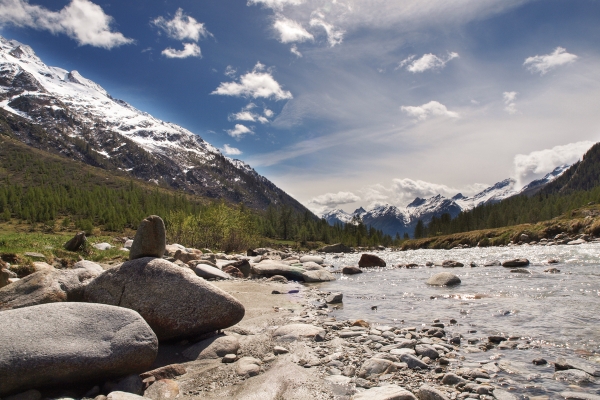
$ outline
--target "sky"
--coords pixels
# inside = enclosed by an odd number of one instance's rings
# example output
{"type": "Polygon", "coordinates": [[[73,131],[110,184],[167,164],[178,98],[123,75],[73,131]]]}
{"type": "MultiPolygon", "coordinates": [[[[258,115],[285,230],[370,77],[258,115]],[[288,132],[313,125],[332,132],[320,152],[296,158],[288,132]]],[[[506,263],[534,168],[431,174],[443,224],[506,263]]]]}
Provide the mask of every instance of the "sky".
{"type": "Polygon", "coordinates": [[[133,0],[0,0],[0,35],[29,45],[46,64],[80,72],[83,76],[100,84],[112,95],[163,120],[176,123],[197,134],[230,157],[241,159],[317,213],[337,207],[349,211],[384,204],[404,206],[418,196],[470,194],[511,176],[521,186],[559,166],[575,162],[600,136],[600,1],[592,0],[133,0]]]}

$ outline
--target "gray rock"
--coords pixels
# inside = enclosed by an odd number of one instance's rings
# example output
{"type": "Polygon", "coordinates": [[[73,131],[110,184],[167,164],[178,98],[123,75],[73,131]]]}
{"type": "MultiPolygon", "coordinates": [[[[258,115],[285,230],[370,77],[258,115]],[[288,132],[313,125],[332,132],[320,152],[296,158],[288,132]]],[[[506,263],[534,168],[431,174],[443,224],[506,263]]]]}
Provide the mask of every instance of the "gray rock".
{"type": "Polygon", "coordinates": [[[314,262],[311,261],[309,262],[302,263],[302,268],[303,268],[308,271],[315,270],[322,270],[323,268],[322,266],[314,262]]]}
{"type": "Polygon", "coordinates": [[[527,266],[530,264],[529,260],[522,258],[518,259],[514,259],[505,261],[502,264],[503,267],[513,268],[518,267],[522,267],[527,266]]]}
{"type": "Polygon", "coordinates": [[[511,269],[510,272],[513,273],[528,274],[532,274],[532,272],[528,270],[521,268],[517,268],[515,269],[511,269]]]}
{"type": "Polygon", "coordinates": [[[89,302],[108,304],[132,309],[140,313],[161,340],[190,337],[226,328],[236,324],[243,318],[245,311],[243,305],[236,299],[227,293],[195,275],[191,270],[179,267],[165,260],[150,257],[128,261],[118,267],[106,271],[91,282],[85,289],[85,300],[89,302]]]}
{"type": "Polygon", "coordinates": [[[260,369],[261,361],[255,358],[251,357],[243,357],[237,361],[236,366],[236,373],[241,376],[254,376],[260,374],[260,369]]]}
{"type": "Polygon", "coordinates": [[[306,271],[302,273],[302,277],[305,282],[320,282],[331,281],[335,280],[335,276],[331,273],[325,270],[309,270],[311,271],[306,271]]]}
{"type": "Polygon", "coordinates": [[[78,233],[71,239],[64,244],[64,248],[68,251],[72,251],[74,252],[79,250],[85,243],[87,239],[84,232],[83,231],[78,233]]]}
{"type": "Polygon", "coordinates": [[[138,395],[142,395],[144,390],[144,384],[138,373],[129,376],[119,381],[117,385],[115,386],[114,391],[118,391],[130,393],[138,395]]]}
{"type": "Polygon", "coordinates": [[[250,265],[249,261],[244,259],[244,260],[237,261],[229,264],[229,265],[234,267],[240,270],[241,273],[243,274],[244,278],[248,278],[250,276],[252,269],[251,265],[250,265]]]}
{"type": "Polygon", "coordinates": [[[489,261],[485,262],[484,266],[487,267],[497,266],[501,266],[503,264],[500,261],[496,260],[491,260],[493,261],[489,261]]]}
{"type": "Polygon", "coordinates": [[[368,379],[373,376],[395,372],[397,369],[393,361],[388,360],[384,359],[374,358],[365,361],[359,371],[358,376],[361,378],[368,379]]]}
{"type": "Polygon", "coordinates": [[[274,346],[273,353],[276,355],[286,354],[289,353],[289,350],[283,347],[279,346],[274,346]]]}
{"type": "MultiPolygon", "coordinates": [[[[390,351],[390,354],[392,355],[399,356],[403,356],[401,355],[406,354],[415,355],[416,354],[415,350],[414,350],[410,348],[395,348],[390,351]]],[[[382,349],[379,350],[383,350],[383,347],[382,349]]]]}
{"type": "Polygon", "coordinates": [[[186,349],[182,354],[185,357],[191,360],[212,359],[221,358],[228,354],[237,354],[240,348],[240,344],[237,338],[233,336],[218,336],[203,340],[186,349]]]}
{"type": "Polygon", "coordinates": [[[344,266],[342,269],[342,273],[345,274],[349,275],[358,274],[363,272],[359,267],[355,266],[344,266]]]}
{"type": "Polygon", "coordinates": [[[305,324],[288,324],[280,327],[273,332],[273,335],[276,339],[284,341],[295,341],[304,338],[308,338],[313,339],[316,335],[321,334],[325,335],[325,330],[319,327],[313,325],[305,324]]]}
{"type": "Polygon", "coordinates": [[[73,269],[85,269],[97,275],[98,275],[104,272],[104,269],[98,264],[94,262],[86,260],[82,260],[74,264],[73,269]]]}
{"type": "Polygon", "coordinates": [[[144,399],[148,400],[148,398],[130,393],[119,391],[113,391],[106,396],[106,400],[144,400],[144,399]]]}
{"type": "Polygon", "coordinates": [[[198,263],[191,268],[195,273],[198,276],[205,279],[231,279],[231,276],[219,269],[206,264],[198,263]]]}
{"type": "Polygon", "coordinates": [[[82,301],[85,288],[99,274],[91,271],[90,269],[79,268],[70,270],[60,270],[52,268],[34,273],[12,284],[0,289],[0,311],[56,302],[71,302],[82,301]]]}
{"type": "Polygon", "coordinates": [[[108,243],[104,242],[102,243],[98,243],[91,246],[99,250],[104,251],[111,249],[113,246],[108,243]]]}
{"type": "Polygon", "coordinates": [[[559,358],[555,363],[555,367],[557,370],[564,369],[577,369],[585,372],[591,375],[596,377],[600,377],[600,367],[596,365],[592,364],[576,359],[569,359],[559,358]]]}
{"type": "Polygon", "coordinates": [[[340,243],[336,243],[338,244],[329,245],[325,246],[318,250],[321,252],[328,253],[350,253],[354,250],[351,248],[340,243]]]}
{"type": "Polygon", "coordinates": [[[493,391],[493,395],[496,399],[497,400],[518,400],[517,396],[509,392],[502,389],[494,389],[493,391]]]}
{"type": "Polygon", "coordinates": [[[24,256],[31,258],[38,259],[46,259],[46,257],[44,254],[37,252],[26,252],[25,251],[24,256]]]}
{"type": "Polygon", "coordinates": [[[464,264],[457,261],[451,260],[446,260],[442,262],[442,267],[447,268],[457,268],[464,267],[464,264]]]}
{"type": "Polygon", "coordinates": [[[320,265],[321,264],[323,264],[324,260],[323,258],[319,256],[315,256],[305,255],[300,258],[300,262],[302,263],[313,262],[320,265]]]}
{"type": "Polygon", "coordinates": [[[0,269],[0,288],[2,288],[8,285],[9,283],[9,278],[11,278],[11,277],[8,270],[4,269],[0,269]]]}
{"type": "Polygon", "coordinates": [[[221,359],[222,363],[234,363],[237,359],[237,355],[235,354],[227,354],[221,359]]]}
{"type": "Polygon", "coordinates": [[[144,371],[150,367],[157,355],[158,343],[156,336],[145,321],[136,312],[123,308],[97,304],[77,303],[53,303],[0,312],[0,335],[3,339],[0,343],[0,395],[34,387],[39,387],[51,384],[61,386],[93,380],[107,379],[144,371]]]}
{"type": "Polygon", "coordinates": [[[266,260],[256,264],[252,267],[254,274],[261,275],[270,277],[276,275],[280,275],[285,277],[288,279],[304,281],[303,274],[305,272],[304,268],[293,266],[288,265],[280,262],[275,262],[268,260],[266,260]]]}
{"type": "Polygon", "coordinates": [[[166,245],[166,232],[164,222],[159,216],[152,215],[143,220],[138,227],[133,243],[130,250],[130,260],[146,257],[155,257],[160,258],[164,256],[166,245]]]}
{"type": "Polygon", "coordinates": [[[154,382],[144,393],[144,397],[154,400],[170,400],[179,397],[180,391],[179,385],[176,381],[169,379],[165,379],[154,382]]]}
{"type": "Polygon", "coordinates": [[[439,354],[438,352],[433,346],[425,344],[420,344],[416,345],[415,350],[416,354],[420,356],[428,357],[433,360],[437,359],[439,358],[439,354]]]}
{"type": "Polygon", "coordinates": [[[449,385],[453,386],[461,382],[462,382],[466,381],[462,378],[453,373],[446,373],[443,377],[441,382],[445,385],[449,385]]]}
{"type": "Polygon", "coordinates": [[[410,354],[403,354],[401,355],[400,356],[400,360],[408,365],[408,368],[413,369],[418,368],[425,369],[429,369],[429,366],[422,361],[416,357],[410,354]]]}
{"type": "Polygon", "coordinates": [[[129,239],[125,241],[123,245],[124,248],[129,249],[132,247],[133,241],[132,239],[129,239]]]}
{"type": "Polygon", "coordinates": [[[326,303],[330,304],[341,303],[343,300],[343,293],[339,292],[335,293],[332,293],[326,297],[326,303]]]}
{"type": "Polygon", "coordinates": [[[391,384],[392,385],[388,385],[379,387],[374,387],[364,391],[358,393],[354,395],[353,400],[416,400],[416,397],[412,393],[405,389],[399,386],[391,384]]]}
{"type": "Polygon", "coordinates": [[[451,273],[447,272],[441,272],[430,277],[427,281],[427,285],[438,286],[452,286],[457,285],[461,283],[461,281],[459,277],[451,273]]]}
{"type": "Polygon", "coordinates": [[[560,381],[577,384],[578,385],[586,383],[594,383],[595,381],[592,375],[580,370],[576,369],[570,369],[554,372],[553,379],[560,381]]]}
{"type": "Polygon", "coordinates": [[[417,393],[417,397],[421,400],[449,400],[448,396],[442,391],[430,386],[426,385],[422,385],[419,389],[417,393]]]}
{"type": "Polygon", "coordinates": [[[372,254],[362,254],[360,259],[357,265],[361,268],[382,267],[386,267],[386,263],[384,260],[377,256],[372,254]]]}
{"type": "Polygon", "coordinates": [[[578,392],[565,391],[559,394],[565,398],[565,400],[600,400],[600,395],[588,393],[578,392]]]}

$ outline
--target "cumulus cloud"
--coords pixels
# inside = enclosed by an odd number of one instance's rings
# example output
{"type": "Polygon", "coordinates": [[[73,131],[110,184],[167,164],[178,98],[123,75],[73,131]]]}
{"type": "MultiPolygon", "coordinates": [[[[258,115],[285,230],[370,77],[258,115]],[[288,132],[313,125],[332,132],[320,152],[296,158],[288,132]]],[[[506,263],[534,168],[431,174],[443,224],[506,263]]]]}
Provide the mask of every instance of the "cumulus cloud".
{"type": "Polygon", "coordinates": [[[595,143],[590,141],[582,141],[564,145],[556,146],[550,149],[546,149],[532,152],[528,154],[517,154],[514,159],[515,179],[519,188],[536,179],[539,179],[559,166],[567,164],[572,164],[580,160],[583,155],[595,143]]]}
{"type": "Polygon", "coordinates": [[[202,57],[200,48],[197,44],[193,43],[184,43],[184,48],[181,50],[177,50],[169,47],[165,49],[160,53],[169,58],[177,58],[198,57],[202,57]]]}
{"type": "Polygon", "coordinates": [[[515,101],[518,94],[519,93],[512,91],[514,92],[505,92],[504,91],[503,96],[505,107],[505,111],[512,115],[517,113],[516,105],[515,101]]]}
{"type": "Polygon", "coordinates": [[[321,13],[316,13],[314,18],[310,19],[310,25],[313,27],[320,27],[324,29],[326,33],[329,45],[332,47],[338,44],[342,43],[345,31],[331,24],[324,21],[324,17],[321,13]]]}
{"type": "Polygon", "coordinates": [[[267,118],[271,118],[274,114],[274,112],[272,110],[265,108],[263,112],[264,114],[267,118]]]}
{"type": "Polygon", "coordinates": [[[225,144],[222,150],[225,155],[238,155],[242,154],[242,150],[241,152],[239,149],[232,147],[228,144],[225,144]]]}
{"type": "Polygon", "coordinates": [[[436,101],[431,101],[427,103],[420,106],[402,106],[400,110],[419,121],[423,121],[431,117],[440,116],[444,116],[454,118],[459,118],[459,114],[455,112],[448,110],[446,106],[436,101]]]}
{"type": "Polygon", "coordinates": [[[213,35],[205,28],[205,24],[199,22],[192,17],[185,15],[180,7],[176,12],[172,20],[168,20],[161,16],[156,18],[151,22],[166,33],[168,37],[178,40],[191,40],[197,42],[201,38],[213,35]]]}
{"type": "Polygon", "coordinates": [[[264,115],[261,115],[250,110],[256,108],[255,103],[250,103],[243,108],[240,112],[229,115],[229,120],[233,120],[255,122],[259,122],[263,124],[269,122],[268,117],[272,117],[273,113],[271,110],[265,109],[264,111],[264,115]]]}
{"type": "Polygon", "coordinates": [[[266,7],[278,10],[282,9],[285,5],[298,5],[302,4],[305,0],[248,0],[248,5],[256,5],[260,4],[266,7]]]}
{"type": "Polygon", "coordinates": [[[540,75],[544,75],[549,71],[554,68],[572,63],[579,57],[577,56],[566,52],[566,48],[558,47],[551,54],[529,57],[525,61],[523,65],[530,71],[533,73],[540,73],[540,75]]]}
{"type": "Polygon", "coordinates": [[[225,70],[224,73],[224,75],[229,76],[227,77],[233,78],[236,76],[237,70],[235,69],[230,65],[228,65],[225,70]]]}
{"type": "Polygon", "coordinates": [[[239,82],[223,82],[210,94],[225,95],[239,97],[266,98],[273,98],[277,100],[293,99],[291,92],[283,90],[279,83],[273,77],[269,71],[264,71],[264,65],[258,62],[252,71],[245,74],[240,77],[239,82]]]}
{"type": "Polygon", "coordinates": [[[343,192],[341,191],[337,193],[328,193],[312,198],[308,203],[315,205],[324,206],[328,208],[333,208],[339,205],[353,203],[361,200],[360,197],[350,192],[343,192]]]}
{"type": "Polygon", "coordinates": [[[126,44],[134,43],[133,39],[127,38],[121,33],[113,31],[110,26],[113,21],[112,17],[106,14],[100,6],[88,0],[73,0],[60,11],[55,12],[41,6],[31,5],[25,0],[1,0],[0,5],[0,26],[11,25],[49,31],[54,34],[64,34],[77,41],[79,45],[89,45],[109,49],[126,44]]]}
{"type": "Polygon", "coordinates": [[[238,139],[242,137],[246,134],[253,134],[253,131],[249,128],[244,125],[240,124],[236,124],[234,128],[235,129],[227,130],[228,134],[233,137],[238,139]]]}
{"type": "Polygon", "coordinates": [[[459,57],[458,53],[454,52],[449,52],[446,58],[442,58],[430,53],[428,54],[424,54],[421,58],[415,59],[416,56],[413,55],[400,62],[397,68],[401,68],[406,67],[406,71],[407,70],[413,73],[419,73],[424,72],[428,70],[432,70],[441,69],[445,67],[448,62],[454,59],[459,57]]]}
{"type": "Polygon", "coordinates": [[[277,31],[279,35],[279,39],[281,43],[302,42],[314,39],[313,35],[306,30],[301,24],[295,21],[282,16],[278,16],[273,24],[273,28],[277,31]]]}
{"type": "Polygon", "coordinates": [[[290,49],[290,52],[295,55],[299,58],[303,57],[302,53],[299,51],[296,45],[292,45],[290,49]]]}

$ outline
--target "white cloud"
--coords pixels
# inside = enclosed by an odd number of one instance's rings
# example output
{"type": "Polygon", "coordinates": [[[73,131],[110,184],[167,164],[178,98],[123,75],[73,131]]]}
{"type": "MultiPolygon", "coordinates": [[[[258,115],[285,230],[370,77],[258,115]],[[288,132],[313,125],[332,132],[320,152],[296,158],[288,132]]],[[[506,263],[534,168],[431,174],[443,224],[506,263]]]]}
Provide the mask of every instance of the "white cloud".
{"type": "Polygon", "coordinates": [[[210,94],[224,95],[240,97],[265,98],[273,98],[277,100],[293,99],[291,92],[283,90],[277,81],[273,77],[270,72],[262,72],[265,66],[259,62],[256,65],[253,70],[240,77],[239,82],[223,82],[210,94]]]}
{"type": "Polygon", "coordinates": [[[444,116],[454,118],[459,118],[459,114],[455,112],[449,111],[446,106],[436,101],[431,101],[427,103],[420,106],[402,106],[401,109],[405,113],[419,121],[423,121],[432,116],[444,116]]]}
{"type": "Polygon", "coordinates": [[[264,114],[267,118],[271,118],[274,114],[274,112],[272,110],[265,108],[263,112],[264,114]]]}
{"type": "Polygon", "coordinates": [[[193,43],[184,43],[184,49],[180,50],[177,50],[169,47],[169,48],[164,49],[161,53],[168,58],[178,58],[197,57],[201,57],[201,52],[200,48],[197,44],[193,43]]]}
{"type": "Polygon", "coordinates": [[[541,178],[548,173],[554,170],[556,167],[567,164],[572,164],[582,158],[583,154],[595,143],[590,141],[583,141],[557,146],[550,149],[535,151],[528,154],[519,154],[514,157],[514,164],[515,178],[519,187],[521,187],[534,180],[541,178]]]}
{"type": "Polygon", "coordinates": [[[330,208],[332,208],[342,204],[348,204],[356,202],[361,200],[361,198],[354,194],[350,192],[343,192],[341,191],[337,193],[327,193],[313,198],[308,202],[311,204],[323,206],[330,208]]]}
{"type": "Polygon", "coordinates": [[[314,40],[313,35],[306,30],[301,24],[293,20],[286,18],[282,16],[278,16],[275,21],[273,27],[279,34],[279,39],[281,43],[302,42],[309,40],[314,40]]]}
{"type": "Polygon", "coordinates": [[[205,28],[204,23],[201,23],[192,17],[185,15],[180,7],[176,12],[172,20],[168,20],[161,16],[154,19],[152,23],[163,30],[169,37],[178,40],[191,40],[196,42],[201,38],[213,35],[205,28]]]}
{"type": "Polygon", "coordinates": [[[113,21],[112,17],[106,14],[100,6],[88,0],[73,0],[59,12],[55,12],[41,6],[31,5],[25,0],[0,0],[0,25],[13,25],[19,27],[26,27],[41,30],[47,30],[55,34],[65,34],[77,41],[79,45],[89,45],[109,49],[126,44],[134,43],[133,39],[127,38],[121,33],[112,31],[110,26],[113,21]]]}
{"type": "Polygon", "coordinates": [[[299,51],[296,45],[292,45],[290,49],[290,52],[295,55],[299,58],[303,57],[302,53],[299,51]]]}
{"type": "Polygon", "coordinates": [[[289,5],[299,5],[303,3],[303,0],[248,0],[248,5],[256,5],[261,4],[266,7],[279,10],[283,8],[284,6],[289,5]]]}
{"type": "Polygon", "coordinates": [[[253,131],[249,128],[241,124],[236,124],[234,128],[235,129],[227,130],[227,133],[231,136],[236,138],[240,138],[246,134],[253,134],[253,131]]]}
{"type": "Polygon", "coordinates": [[[429,70],[441,69],[445,67],[448,62],[454,59],[459,57],[458,53],[454,52],[449,52],[446,58],[442,58],[430,53],[428,54],[424,54],[422,57],[415,60],[415,55],[410,56],[404,60],[399,63],[398,68],[401,68],[405,66],[408,71],[415,73],[420,73],[429,70]]]}
{"type": "Polygon", "coordinates": [[[539,72],[542,76],[550,70],[560,66],[569,64],[575,61],[579,57],[573,54],[567,53],[565,48],[557,47],[553,53],[541,56],[537,55],[532,57],[528,57],[523,64],[527,69],[533,73],[539,72]]]}
{"type": "Polygon", "coordinates": [[[519,93],[512,91],[514,92],[505,92],[504,91],[503,96],[505,107],[505,112],[506,110],[509,114],[513,115],[517,113],[516,105],[515,101],[518,94],[519,93]]]}
{"type": "Polygon", "coordinates": [[[332,47],[338,44],[342,43],[345,31],[331,24],[324,21],[322,15],[317,13],[317,17],[311,19],[309,24],[313,27],[322,27],[326,32],[329,45],[332,47]]]}
{"type": "Polygon", "coordinates": [[[273,112],[267,109],[264,110],[265,116],[259,114],[251,111],[253,109],[257,107],[254,103],[250,103],[244,107],[240,112],[229,115],[229,120],[233,120],[255,122],[259,122],[263,124],[268,123],[269,121],[268,117],[273,116],[273,112]]]}
{"type": "Polygon", "coordinates": [[[229,146],[229,144],[225,144],[223,148],[223,153],[226,155],[238,155],[242,154],[242,150],[241,152],[239,149],[229,146]]]}
{"type": "Polygon", "coordinates": [[[249,111],[241,111],[232,115],[231,114],[230,119],[234,120],[247,121],[255,122],[256,120],[256,114],[253,113],[249,111]]]}
{"type": "Polygon", "coordinates": [[[224,75],[229,76],[227,77],[233,78],[236,76],[237,70],[235,69],[230,65],[228,65],[225,70],[224,73],[224,75]]]}

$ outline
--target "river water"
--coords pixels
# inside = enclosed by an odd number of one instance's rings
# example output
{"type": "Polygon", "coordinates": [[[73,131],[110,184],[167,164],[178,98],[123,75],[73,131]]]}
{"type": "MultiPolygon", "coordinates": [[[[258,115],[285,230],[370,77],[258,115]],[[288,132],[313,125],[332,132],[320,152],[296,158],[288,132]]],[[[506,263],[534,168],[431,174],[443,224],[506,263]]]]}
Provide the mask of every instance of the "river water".
{"type": "MultiPolygon", "coordinates": [[[[405,327],[428,325],[436,318],[445,323],[447,333],[463,335],[461,348],[467,346],[464,365],[472,367],[493,361],[512,365],[513,375],[501,370],[497,377],[501,384],[531,397],[558,398],[558,392],[573,389],[569,384],[552,380],[553,366],[537,367],[530,362],[535,358],[542,357],[552,362],[559,357],[578,358],[600,366],[600,242],[574,246],[528,246],[458,249],[450,250],[382,251],[372,252],[387,261],[387,268],[364,269],[364,273],[356,275],[338,275],[338,280],[318,285],[321,290],[344,293],[343,306],[331,314],[338,319],[364,319],[371,323],[405,327]],[[486,342],[489,335],[520,336],[521,349],[477,352],[476,346],[468,346],[468,339],[486,342]],[[432,274],[448,270],[460,277],[462,284],[451,288],[427,286],[426,281],[432,274]],[[515,258],[528,258],[532,264],[526,268],[531,274],[515,273],[501,266],[483,267],[486,262],[496,260],[502,261],[515,258]],[[445,260],[454,260],[464,263],[465,267],[451,269],[425,266],[426,262],[440,263],[445,260]],[[396,264],[418,263],[418,268],[395,268],[396,264]],[[550,267],[560,269],[559,273],[544,273],[550,267]],[[558,264],[547,264],[550,259],[559,260],[558,264]],[[450,319],[455,319],[457,324],[449,325],[450,319]],[[479,267],[469,267],[473,262],[479,267]]],[[[358,264],[361,253],[326,256],[326,263],[339,267],[358,264]]],[[[600,394],[600,384],[585,385],[584,391],[600,394]]]]}

